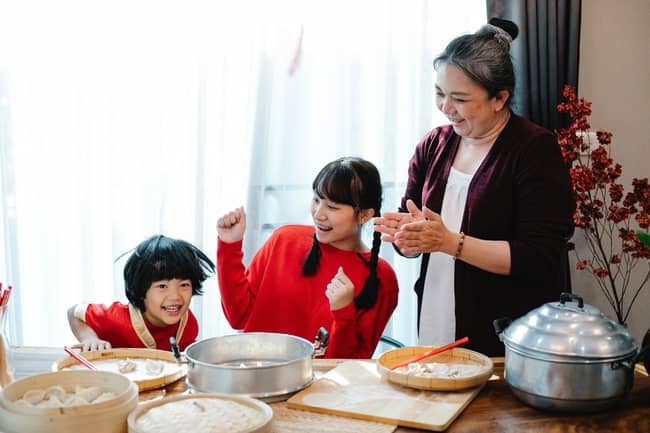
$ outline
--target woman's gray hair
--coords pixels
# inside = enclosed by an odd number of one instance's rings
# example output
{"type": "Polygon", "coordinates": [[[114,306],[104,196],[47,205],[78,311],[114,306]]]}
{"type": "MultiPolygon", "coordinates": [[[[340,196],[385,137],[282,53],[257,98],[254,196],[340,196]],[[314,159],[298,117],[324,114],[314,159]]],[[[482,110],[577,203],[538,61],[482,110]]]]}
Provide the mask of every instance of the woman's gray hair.
{"type": "Polygon", "coordinates": [[[515,85],[515,80],[513,64],[510,55],[510,44],[518,34],[518,28],[513,22],[492,17],[489,22],[473,34],[463,35],[452,40],[441,54],[436,57],[433,63],[434,69],[438,70],[441,64],[453,64],[462,70],[467,76],[486,90],[489,98],[494,98],[501,90],[507,90],[509,94],[508,103],[514,93],[515,85]]]}

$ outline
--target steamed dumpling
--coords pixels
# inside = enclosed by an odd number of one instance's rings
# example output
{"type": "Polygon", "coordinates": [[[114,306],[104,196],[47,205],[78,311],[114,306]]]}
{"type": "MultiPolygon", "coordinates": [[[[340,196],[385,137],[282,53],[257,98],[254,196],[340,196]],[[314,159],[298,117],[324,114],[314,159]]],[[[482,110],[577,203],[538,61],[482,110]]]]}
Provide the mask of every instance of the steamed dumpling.
{"type": "Polygon", "coordinates": [[[75,394],[70,394],[64,403],[64,406],[69,407],[73,406],[77,406],[88,405],[89,403],[88,401],[81,397],[75,394]]]}
{"type": "Polygon", "coordinates": [[[115,398],[115,394],[103,388],[95,386],[84,387],[79,385],[75,386],[75,391],[68,393],[63,386],[57,385],[53,385],[44,390],[42,389],[35,389],[27,391],[20,400],[15,401],[16,404],[27,406],[42,408],[56,408],[87,405],[93,403],[97,403],[115,398]]]}
{"type": "Polygon", "coordinates": [[[145,371],[148,375],[153,376],[161,375],[160,374],[163,370],[164,366],[164,362],[157,360],[147,359],[145,363],[145,371]]]}
{"type": "Polygon", "coordinates": [[[115,398],[115,394],[111,392],[104,392],[96,398],[93,402],[93,404],[98,403],[109,400],[115,398]]]}
{"type": "Polygon", "coordinates": [[[60,400],[64,400],[67,394],[66,390],[61,386],[59,385],[53,385],[46,389],[44,395],[44,399],[48,399],[50,400],[54,397],[58,398],[60,400]]]}
{"type": "Polygon", "coordinates": [[[27,391],[23,396],[23,399],[32,405],[36,405],[45,399],[45,391],[42,389],[35,389],[27,391]]]}
{"type": "Polygon", "coordinates": [[[127,359],[120,360],[118,363],[118,370],[123,374],[129,373],[135,371],[137,367],[136,363],[127,358],[127,359]]]}
{"type": "Polygon", "coordinates": [[[96,386],[91,386],[86,388],[77,386],[75,390],[76,396],[80,397],[88,403],[92,402],[103,393],[102,389],[96,386]]]}
{"type": "Polygon", "coordinates": [[[52,395],[49,399],[44,401],[43,403],[47,403],[42,407],[54,408],[58,408],[66,406],[65,405],[62,399],[61,400],[58,396],[52,395]]]}

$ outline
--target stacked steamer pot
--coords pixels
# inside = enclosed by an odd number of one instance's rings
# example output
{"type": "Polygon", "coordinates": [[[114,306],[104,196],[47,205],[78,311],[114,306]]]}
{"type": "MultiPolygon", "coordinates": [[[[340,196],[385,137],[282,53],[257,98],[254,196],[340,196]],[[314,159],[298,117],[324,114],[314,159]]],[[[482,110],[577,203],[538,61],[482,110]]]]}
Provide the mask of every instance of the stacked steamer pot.
{"type": "Polygon", "coordinates": [[[180,354],[176,345],[171,344],[177,359],[188,364],[187,384],[194,390],[200,392],[233,394],[261,399],[267,402],[286,400],[290,395],[308,386],[313,380],[312,362],[314,357],[324,353],[328,340],[327,331],[322,327],[314,343],[292,335],[276,333],[242,333],[211,338],[195,342],[186,348],[184,355],[180,354]]]}
{"type": "Polygon", "coordinates": [[[495,329],[505,345],[505,379],[516,396],[524,402],[536,408],[558,412],[579,413],[600,411],[619,403],[633,387],[634,365],[648,348],[641,351],[626,328],[604,316],[598,309],[584,303],[581,297],[568,293],[562,293],[560,301],[545,304],[513,322],[506,318],[494,320],[495,329]]]}
{"type": "Polygon", "coordinates": [[[48,433],[128,433],[127,416],[138,404],[138,387],[122,374],[103,371],[69,370],[30,376],[11,383],[0,393],[0,431],[7,433],[25,433],[29,432],[48,433]],[[95,386],[114,394],[114,398],[97,403],[59,408],[45,408],[23,405],[16,403],[28,391],[39,389],[43,390],[56,385],[62,386],[67,392],[74,392],[76,386],[87,387],[95,386]]]}

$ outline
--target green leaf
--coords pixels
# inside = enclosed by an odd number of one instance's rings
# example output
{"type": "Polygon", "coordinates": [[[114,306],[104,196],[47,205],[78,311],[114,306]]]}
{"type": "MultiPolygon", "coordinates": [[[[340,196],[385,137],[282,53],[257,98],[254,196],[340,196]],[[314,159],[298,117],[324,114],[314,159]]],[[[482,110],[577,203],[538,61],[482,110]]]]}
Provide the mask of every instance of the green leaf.
{"type": "Polygon", "coordinates": [[[637,229],[636,234],[640,242],[644,245],[648,247],[650,247],[650,234],[639,230],[638,231],[637,229]]]}

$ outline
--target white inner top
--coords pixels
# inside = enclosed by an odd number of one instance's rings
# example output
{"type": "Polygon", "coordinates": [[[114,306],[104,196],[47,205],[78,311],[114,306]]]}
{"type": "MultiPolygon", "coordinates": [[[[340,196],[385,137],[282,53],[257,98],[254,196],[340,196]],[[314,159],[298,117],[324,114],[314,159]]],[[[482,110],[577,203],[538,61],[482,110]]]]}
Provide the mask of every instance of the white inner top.
{"type": "MultiPolygon", "coordinates": [[[[437,252],[430,254],[424,285],[423,297],[419,331],[419,344],[424,345],[443,345],[454,341],[456,328],[454,281],[455,270],[453,257],[445,253],[437,252]]],[[[474,174],[463,173],[451,167],[442,205],[441,218],[447,228],[453,232],[460,232],[469,186],[474,174]]]]}

